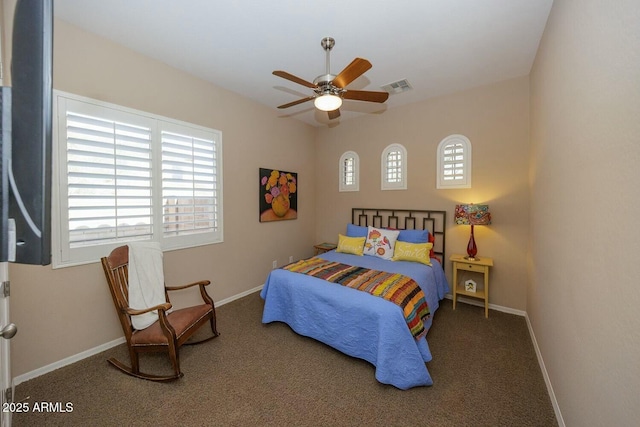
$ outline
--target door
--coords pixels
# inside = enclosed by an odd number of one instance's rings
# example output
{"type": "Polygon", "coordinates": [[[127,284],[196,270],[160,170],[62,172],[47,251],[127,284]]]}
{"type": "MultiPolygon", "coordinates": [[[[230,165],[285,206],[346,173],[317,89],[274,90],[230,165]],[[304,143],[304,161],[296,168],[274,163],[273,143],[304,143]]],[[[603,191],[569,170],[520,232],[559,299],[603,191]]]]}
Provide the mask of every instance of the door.
{"type": "MultiPolygon", "coordinates": [[[[9,318],[9,283],[8,262],[0,262],[0,335],[0,368],[0,427],[11,427],[11,409],[8,405],[10,401],[13,401],[13,380],[11,374],[10,351],[9,339],[15,334],[15,326],[10,323],[9,318]]],[[[3,64],[4,64],[3,50],[0,48],[0,86],[4,85],[2,77],[4,70],[3,64]]],[[[3,41],[3,27],[0,25],[0,47],[3,41]]],[[[0,230],[0,233],[6,233],[8,230],[0,230]]]]}
{"type": "Polygon", "coordinates": [[[11,406],[13,391],[13,383],[11,375],[10,352],[10,347],[9,340],[16,332],[15,325],[11,324],[9,320],[9,299],[8,292],[4,291],[9,288],[8,273],[8,262],[0,262],[0,334],[3,334],[0,338],[0,389],[1,399],[0,426],[7,427],[11,426],[11,406]]]}

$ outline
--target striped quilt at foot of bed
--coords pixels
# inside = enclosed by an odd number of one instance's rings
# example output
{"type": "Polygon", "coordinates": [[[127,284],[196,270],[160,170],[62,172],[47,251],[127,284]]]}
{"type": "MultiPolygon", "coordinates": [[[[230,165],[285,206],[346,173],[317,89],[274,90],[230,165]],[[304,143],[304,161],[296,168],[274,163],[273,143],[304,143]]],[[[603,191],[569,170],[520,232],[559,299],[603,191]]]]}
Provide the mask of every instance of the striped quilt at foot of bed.
{"type": "Polygon", "coordinates": [[[372,295],[383,298],[401,307],[408,326],[415,339],[419,339],[426,335],[427,331],[423,323],[430,317],[430,311],[423,292],[417,283],[411,278],[398,273],[392,273],[330,261],[317,257],[313,257],[287,265],[281,268],[294,272],[308,275],[355,289],[366,292],[372,295]]]}

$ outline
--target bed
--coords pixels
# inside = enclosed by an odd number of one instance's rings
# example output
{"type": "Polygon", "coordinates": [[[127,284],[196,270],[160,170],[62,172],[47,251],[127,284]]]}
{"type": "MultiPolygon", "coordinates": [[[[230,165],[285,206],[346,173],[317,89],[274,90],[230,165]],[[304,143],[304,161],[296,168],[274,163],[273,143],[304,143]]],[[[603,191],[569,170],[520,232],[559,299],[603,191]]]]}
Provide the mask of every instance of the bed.
{"type": "Polygon", "coordinates": [[[375,366],[375,377],[380,383],[392,385],[400,389],[432,385],[433,381],[426,366],[432,357],[426,337],[434,315],[449,288],[440,260],[444,260],[446,212],[425,210],[399,210],[354,208],[345,236],[357,234],[375,227],[380,229],[407,230],[398,232],[407,235],[415,230],[428,230],[434,248],[429,256],[431,265],[411,261],[383,259],[377,256],[342,253],[335,250],[316,256],[312,261],[320,264],[335,263],[394,274],[399,273],[414,280],[423,292],[430,314],[424,321],[424,333],[417,337],[408,326],[406,315],[401,307],[380,297],[316,277],[281,268],[270,271],[260,296],[264,299],[263,323],[282,322],[287,324],[298,334],[316,339],[350,356],[366,360],[375,366]]]}

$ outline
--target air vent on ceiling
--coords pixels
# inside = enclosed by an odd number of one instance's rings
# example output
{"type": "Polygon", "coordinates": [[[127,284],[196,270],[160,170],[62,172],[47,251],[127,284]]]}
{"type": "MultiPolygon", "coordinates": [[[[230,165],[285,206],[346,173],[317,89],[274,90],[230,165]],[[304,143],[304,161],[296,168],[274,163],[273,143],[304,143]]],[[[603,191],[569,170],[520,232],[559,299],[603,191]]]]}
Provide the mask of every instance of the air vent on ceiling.
{"type": "Polygon", "coordinates": [[[412,88],[407,79],[403,79],[395,82],[390,83],[381,87],[381,88],[391,94],[395,94],[407,91],[412,89],[412,88]]]}

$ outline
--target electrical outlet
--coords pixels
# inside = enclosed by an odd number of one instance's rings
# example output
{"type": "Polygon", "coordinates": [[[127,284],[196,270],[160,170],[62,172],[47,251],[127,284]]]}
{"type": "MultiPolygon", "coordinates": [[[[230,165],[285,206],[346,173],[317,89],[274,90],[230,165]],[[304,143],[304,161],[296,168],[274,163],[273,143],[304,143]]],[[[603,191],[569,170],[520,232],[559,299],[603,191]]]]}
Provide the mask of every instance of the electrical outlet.
{"type": "Polygon", "coordinates": [[[292,263],[293,261],[293,256],[290,256],[289,259],[289,263],[292,263]]]}
{"type": "Polygon", "coordinates": [[[277,268],[277,260],[274,260],[272,263],[272,268],[275,269],[277,268]]]}

